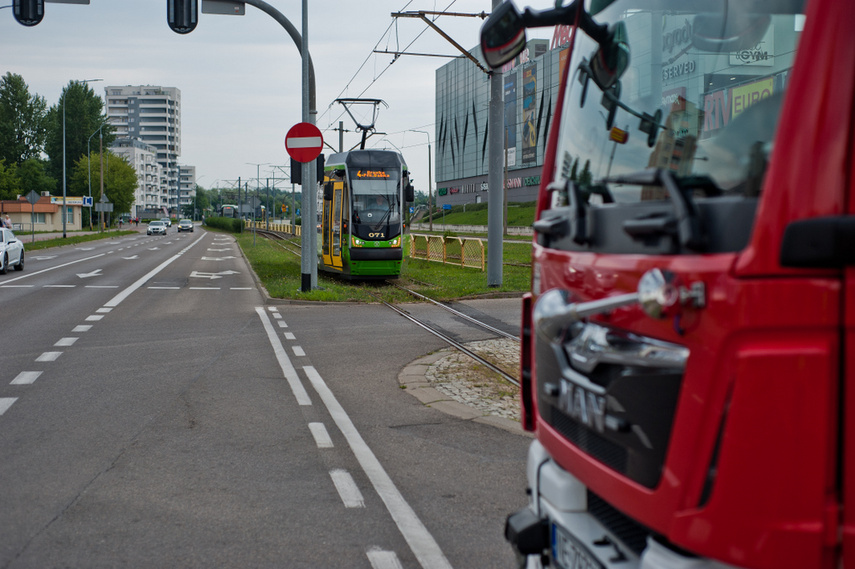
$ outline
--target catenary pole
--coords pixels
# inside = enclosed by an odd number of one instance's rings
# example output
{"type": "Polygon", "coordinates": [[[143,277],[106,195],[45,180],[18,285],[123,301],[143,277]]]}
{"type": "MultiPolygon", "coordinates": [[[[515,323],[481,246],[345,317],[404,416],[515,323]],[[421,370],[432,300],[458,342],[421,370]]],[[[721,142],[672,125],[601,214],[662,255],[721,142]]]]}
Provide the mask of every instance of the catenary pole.
{"type": "MultiPolygon", "coordinates": [[[[488,286],[493,287],[501,287],[503,280],[503,209],[504,194],[502,175],[503,129],[503,94],[502,75],[500,71],[494,70],[490,77],[490,90],[488,152],[488,252],[487,260],[488,286]]],[[[492,6],[494,10],[501,4],[503,0],[492,0],[492,6]]]]}

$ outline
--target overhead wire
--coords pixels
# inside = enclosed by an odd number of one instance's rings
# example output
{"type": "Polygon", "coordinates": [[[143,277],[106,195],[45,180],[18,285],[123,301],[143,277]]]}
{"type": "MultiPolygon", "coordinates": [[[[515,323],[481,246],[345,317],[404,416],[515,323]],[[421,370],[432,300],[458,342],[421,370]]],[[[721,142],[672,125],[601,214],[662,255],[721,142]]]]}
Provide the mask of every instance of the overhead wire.
{"type": "MultiPolygon", "coordinates": [[[[386,29],[381,37],[375,44],[372,50],[336,98],[337,99],[341,98],[362,70],[370,58],[374,55],[376,63],[376,57],[374,51],[386,37],[388,42],[391,37],[389,33],[393,26],[395,26],[396,40],[398,47],[400,46],[400,40],[397,34],[397,18],[386,29]]],[[[426,25],[424,29],[412,40],[409,42],[403,50],[398,50],[399,54],[382,69],[378,74],[376,73],[368,85],[360,91],[356,98],[362,97],[398,59],[399,55],[405,53],[407,49],[415,43],[430,27],[426,25]]],[[[329,112],[335,100],[329,104],[325,110],[318,118],[318,123],[329,112]]],[[[341,119],[346,113],[342,112],[335,118],[330,120],[328,127],[341,119]]],[[[457,0],[451,0],[450,4],[441,12],[446,12],[455,4],[457,0]]],[[[409,0],[400,11],[406,9],[414,0],[409,0]]],[[[438,14],[433,19],[434,21],[439,18],[442,14],[438,14]]]]}

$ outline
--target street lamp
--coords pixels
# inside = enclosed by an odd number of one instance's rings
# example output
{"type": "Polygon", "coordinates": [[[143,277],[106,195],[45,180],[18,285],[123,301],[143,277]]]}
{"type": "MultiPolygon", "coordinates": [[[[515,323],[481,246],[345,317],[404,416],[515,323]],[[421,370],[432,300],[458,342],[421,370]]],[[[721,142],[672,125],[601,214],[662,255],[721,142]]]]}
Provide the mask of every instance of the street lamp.
{"type": "MultiPolygon", "coordinates": [[[[63,138],[62,142],[63,148],[63,195],[62,210],[63,232],[63,238],[67,238],[66,230],[67,214],[66,197],[67,191],[66,168],[66,105],[65,105],[70,87],[63,95],[63,138]]],[[[84,83],[101,81],[104,79],[90,79],[86,80],[74,80],[70,83],[84,83]]]]}
{"type": "MultiPolygon", "coordinates": [[[[256,179],[257,183],[256,194],[256,199],[258,199],[260,188],[260,165],[270,165],[270,163],[251,163],[247,162],[246,164],[251,165],[257,165],[257,175],[256,179]]],[[[253,208],[253,222],[255,217],[255,212],[253,208]]],[[[255,202],[253,202],[254,207],[255,202]]]]}
{"type": "Polygon", "coordinates": [[[429,198],[428,202],[429,224],[429,231],[433,232],[432,217],[432,179],[431,152],[431,148],[430,137],[429,133],[425,131],[415,130],[411,130],[411,132],[417,132],[426,134],[428,137],[428,175],[429,183],[428,181],[429,198]]]}

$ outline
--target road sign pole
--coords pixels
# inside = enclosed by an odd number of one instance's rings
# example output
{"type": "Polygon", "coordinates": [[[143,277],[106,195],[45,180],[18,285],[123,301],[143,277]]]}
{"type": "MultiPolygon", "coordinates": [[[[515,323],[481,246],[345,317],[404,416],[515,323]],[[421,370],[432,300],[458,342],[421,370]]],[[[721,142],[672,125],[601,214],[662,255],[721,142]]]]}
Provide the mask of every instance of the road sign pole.
{"type": "MultiPolygon", "coordinates": [[[[314,161],[303,162],[302,171],[302,206],[303,210],[301,240],[302,247],[301,266],[302,275],[301,282],[301,290],[306,293],[317,286],[316,220],[316,186],[312,172],[314,161]]],[[[309,89],[308,0],[302,0],[302,32],[301,41],[302,69],[302,121],[307,123],[314,124],[314,116],[310,114],[309,89]]]]}

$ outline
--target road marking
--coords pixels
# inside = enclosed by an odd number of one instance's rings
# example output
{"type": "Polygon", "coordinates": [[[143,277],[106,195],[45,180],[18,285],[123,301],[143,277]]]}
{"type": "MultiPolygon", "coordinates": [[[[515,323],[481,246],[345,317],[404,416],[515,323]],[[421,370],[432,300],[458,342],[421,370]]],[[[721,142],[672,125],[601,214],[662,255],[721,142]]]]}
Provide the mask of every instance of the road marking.
{"type": "Polygon", "coordinates": [[[67,263],[44,269],[34,272],[29,272],[22,276],[7,280],[4,284],[30,277],[46,272],[61,268],[100,257],[105,255],[104,253],[93,256],[81,259],[67,263]]]}
{"type": "Polygon", "coordinates": [[[188,287],[189,290],[221,290],[221,287],[188,287]]]}
{"type": "Polygon", "coordinates": [[[365,508],[364,499],[355,482],[349,473],[342,469],[335,469],[330,471],[330,475],[337,490],[346,508],[365,508]]]}
{"type": "Polygon", "coordinates": [[[282,328],[286,328],[288,327],[287,323],[283,321],[279,321],[278,324],[279,327],[282,328]]]}
{"type": "Polygon", "coordinates": [[[233,259],[235,258],[234,256],[216,257],[207,257],[203,256],[200,260],[211,261],[221,261],[226,260],[233,259]]]}
{"type": "Polygon", "coordinates": [[[101,307],[103,308],[99,308],[95,311],[98,313],[108,313],[112,311],[112,308],[106,307],[101,307]]]}
{"type": "Polygon", "coordinates": [[[150,286],[146,289],[153,290],[180,290],[180,287],[168,286],[150,286]]]}
{"type": "Polygon", "coordinates": [[[101,276],[101,273],[102,269],[97,269],[88,273],[79,273],[76,275],[80,278],[88,278],[96,276],[101,276]]]}
{"type": "Polygon", "coordinates": [[[249,290],[253,290],[253,288],[251,287],[230,287],[229,290],[236,290],[240,291],[249,290]]]}
{"type": "Polygon", "coordinates": [[[101,315],[91,315],[85,318],[86,321],[100,321],[105,316],[101,315]]]}
{"type": "Polygon", "coordinates": [[[290,340],[295,340],[295,336],[294,334],[290,332],[285,332],[284,335],[285,339],[290,340]]]}
{"type": "Polygon", "coordinates": [[[282,318],[282,314],[277,312],[275,312],[272,314],[275,320],[276,318],[277,320],[282,318]]]}
{"type": "Polygon", "coordinates": [[[3,415],[11,406],[18,398],[0,398],[0,415],[3,415]]]}
{"type": "Polygon", "coordinates": [[[289,358],[268,316],[262,307],[257,307],[256,312],[261,316],[262,323],[268,335],[269,340],[282,370],[283,374],[288,382],[299,405],[303,406],[313,404],[300,380],[298,375],[289,358]]]}
{"type": "Polygon", "coordinates": [[[40,371],[24,371],[20,373],[16,377],[11,383],[17,385],[31,384],[44,372],[40,371]]]}
{"type": "Polygon", "coordinates": [[[43,288],[75,288],[76,286],[77,285],[57,284],[55,285],[44,285],[43,288]]]}
{"type": "Polygon", "coordinates": [[[49,362],[56,361],[63,352],[59,351],[55,351],[51,352],[44,352],[34,361],[39,362],[49,362]]]}
{"type": "Polygon", "coordinates": [[[85,285],[84,289],[85,288],[90,289],[114,289],[119,288],[118,285],[85,285]]]}
{"type": "Polygon", "coordinates": [[[2,285],[0,288],[32,288],[36,285],[2,285]]]}
{"type": "Polygon", "coordinates": [[[333,448],[333,443],[323,423],[315,422],[308,424],[309,428],[318,448],[333,448]]]}
{"type": "Polygon", "coordinates": [[[212,273],[195,271],[191,272],[190,277],[207,278],[212,280],[222,278],[225,274],[226,276],[230,275],[239,274],[238,271],[227,270],[216,273],[212,273]]]}
{"type": "Polygon", "coordinates": [[[374,547],[365,552],[373,569],[403,569],[403,567],[396,555],[394,551],[385,551],[378,547],[374,547]]]}
{"type": "Polygon", "coordinates": [[[89,331],[92,327],[92,325],[78,325],[71,331],[76,333],[89,331]]]}
{"type": "Polygon", "coordinates": [[[350,446],[352,451],[380,497],[423,569],[451,569],[451,565],[432,536],[400,493],[376,457],[362,438],[345,411],[314,367],[304,366],[304,371],[350,446]]]}
{"type": "Polygon", "coordinates": [[[104,306],[112,307],[116,307],[126,298],[135,291],[143,286],[146,282],[173,262],[183,254],[204,238],[204,236],[200,236],[197,240],[191,243],[177,254],[163,262],[157,267],[142,277],[105,304],[104,306]]]}
{"type": "Polygon", "coordinates": [[[292,349],[294,353],[294,355],[300,357],[305,356],[305,353],[303,349],[299,346],[293,346],[292,349]]]}
{"type": "Polygon", "coordinates": [[[54,347],[68,347],[73,345],[78,339],[77,337],[64,337],[54,344],[54,347]]]}

